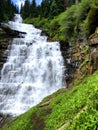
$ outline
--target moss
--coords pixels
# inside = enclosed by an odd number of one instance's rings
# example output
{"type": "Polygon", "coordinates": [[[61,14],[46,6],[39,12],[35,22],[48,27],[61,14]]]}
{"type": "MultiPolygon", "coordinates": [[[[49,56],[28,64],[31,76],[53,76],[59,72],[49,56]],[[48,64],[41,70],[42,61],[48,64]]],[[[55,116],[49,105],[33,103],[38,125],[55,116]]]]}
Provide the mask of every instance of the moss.
{"type": "Polygon", "coordinates": [[[87,19],[87,24],[89,32],[89,34],[93,34],[95,32],[97,25],[98,27],[98,21],[97,23],[98,19],[98,7],[92,7],[90,11],[89,12],[87,19]]]}
{"type": "Polygon", "coordinates": [[[87,64],[89,61],[89,59],[85,59],[82,63],[79,68],[81,69],[83,66],[87,65],[87,64]]]}

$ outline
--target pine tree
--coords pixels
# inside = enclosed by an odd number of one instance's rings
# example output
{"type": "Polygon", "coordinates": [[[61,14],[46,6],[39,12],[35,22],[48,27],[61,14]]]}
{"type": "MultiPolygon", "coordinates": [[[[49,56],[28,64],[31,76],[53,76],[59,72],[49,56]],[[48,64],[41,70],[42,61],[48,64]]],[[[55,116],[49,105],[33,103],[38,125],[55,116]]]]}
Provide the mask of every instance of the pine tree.
{"type": "Polygon", "coordinates": [[[48,0],[44,0],[44,6],[43,10],[44,8],[43,13],[45,18],[46,16],[46,19],[49,15],[50,5],[50,1],[48,0]]]}
{"type": "Polygon", "coordinates": [[[41,5],[37,6],[36,3],[36,1],[34,0],[32,0],[31,6],[29,0],[26,0],[24,5],[21,9],[21,12],[22,16],[24,19],[28,17],[38,17],[38,16],[51,19],[55,16],[56,16],[65,10],[64,0],[42,0],[41,5]]]}
{"type": "Polygon", "coordinates": [[[0,22],[5,21],[3,20],[8,20],[13,19],[11,18],[15,15],[13,14],[18,12],[18,11],[16,7],[12,2],[11,0],[0,0],[0,22]]]}
{"type": "Polygon", "coordinates": [[[59,10],[57,4],[55,0],[53,0],[53,2],[51,3],[50,10],[49,17],[51,20],[54,16],[58,15],[59,10]]]}
{"type": "Polygon", "coordinates": [[[58,9],[58,14],[64,11],[64,0],[57,0],[55,1],[58,9]]]}
{"type": "Polygon", "coordinates": [[[2,0],[0,0],[0,22],[4,20],[4,7],[3,9],[4,5],[4,1],[2,0]]]}
{"type": "Polygon", "coordinates": [[[22,16],[24,19],[30,16],[30,1],[29,0],[25,0],[25,3],[23,7],[22,8],[22,13],[21,11],[22,15],[22,16]]]}
{"type": "Polygon", "coordinates": [[[49,17],[50,19],[53,18],[53,17],[58,15],[65,10],[65,6],[64,3],[65,5],[64,0],[50,0],[50,6],[49,17]]]}
{"type": "Polygon", "coordinates": [[[37,1],[33,0],[32,1],[30,8],[30,16],[32,17],[36,17],[37,15],[37,7],[36,2],[37,1]]]}
{"type": "Polygon", "coordinates": [[[5,9],[5,13],[7,18],[11,18],[12,14],[12,5],[11,0],[6,0],[5,9]]]}

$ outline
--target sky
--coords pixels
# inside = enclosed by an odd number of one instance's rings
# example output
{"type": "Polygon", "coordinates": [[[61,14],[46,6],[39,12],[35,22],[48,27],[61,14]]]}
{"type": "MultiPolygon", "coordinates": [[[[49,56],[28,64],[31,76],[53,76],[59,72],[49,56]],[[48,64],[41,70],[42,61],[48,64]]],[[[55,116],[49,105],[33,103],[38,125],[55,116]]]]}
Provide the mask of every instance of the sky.
{"type": "MultiPolygon", "coordinates": [[[[22,3],[23,5],[25,0],[13,0],[11,1],[19,7],[19,11],[22,3]]],[[[42,0],[36,0],[36,3],[39,4],[40,4],[42,0]]],[[[33,0],[29,0],[31,1],[33,0]]]]}

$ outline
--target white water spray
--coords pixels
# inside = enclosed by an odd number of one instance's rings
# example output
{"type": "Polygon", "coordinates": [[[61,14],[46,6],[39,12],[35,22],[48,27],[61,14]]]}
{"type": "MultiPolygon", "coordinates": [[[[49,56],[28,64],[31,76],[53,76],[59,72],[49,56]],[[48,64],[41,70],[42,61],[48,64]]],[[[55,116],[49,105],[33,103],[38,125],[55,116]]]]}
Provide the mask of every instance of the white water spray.
{"type": "Polygon", "coordinates": [[[22,19],[20,15],[16,15],[16,21],[14,22],[10,21],[9,23],[12,29],[17,30],[22,32],[26,32],[26,34],[24,38],[17,38],[13,39],[11,47],[11,49],[7,51],[9,52],[8,56],[7,61],[4,65],[1,71],[0,92],[0,113],[9,114],[13,115],[14,116],[23,113],[33,106],[37,104],[46,96],[54,92],[62,87],[63,87],[63,77],[64,73],[63,68],[63,59],[61,54],[59,42],[47,42],[47,37],[45,36],[41,36],[41,30],[34,28],[34,26],[26,24],[22,24],[22,19]]]}

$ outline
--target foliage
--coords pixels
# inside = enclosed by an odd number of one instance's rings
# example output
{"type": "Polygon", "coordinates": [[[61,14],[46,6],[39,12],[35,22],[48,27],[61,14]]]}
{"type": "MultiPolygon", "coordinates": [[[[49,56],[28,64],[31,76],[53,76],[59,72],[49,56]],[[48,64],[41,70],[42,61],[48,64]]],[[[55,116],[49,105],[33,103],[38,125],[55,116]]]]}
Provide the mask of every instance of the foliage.
{"type": "Polygon", "coordinates": [[[0,22],[3,22],[1,21],[12,19],[12,18],[15,12],[16,14],[18,11],[14,4],[10,1],[12,0],[0,0],[0,22]]]}
{"type": "Polygon", "coordinates": [[[49,16],[50,4],[50,0],[42,0],[40,7],[40,11],[42,12],[38,12],[41,17],[43,17],[47,18],[49,16]]]}
{"type": "Polygon", "coordinates": [[[98,84],[98,72],[97,72],[91,76],[86,78],[85,81],[77,86],[66,92],[65,89],[62,89],[44,99],[41,103],[24,114],[18,117],[4,126],[5,127],[0,129],[0,130],[4,129],[5,130],[19,130],[17,129],[26,130],[40,130],[48,130],[53,129],[51,130],[56,130],[65,124],[65,126],[64,130],[96,130],[98,127],[98,84]],[[46,105],[40,106],[44,103],[47,103],[45,102],[50,102],[46,105]]]}
{"type": "MultiPolygon", "coordinates": [[[[24,22],[27,23],[35,25],[36,27],[40,27],[44,28],[45,25],[49,22],[47,18],[40,18],[40,16],[36,18],[32,18],[30,17],[25,19],[24,22]]],[[[47,27],[46,26],[46,28],[47,28],[47,27]]]]}
{"type": "Polygon", "coordinates": [[[30,1],[29,0],[25,0],[24,6],[22,8],[21,12],[22,16],[24,19],[28,17],[29,17],[30,11],[30,1]]]}
{"type": "Polygon", "coordinates": [[[65,15],[62,20],[62,24],[61,27],[62,25],[61,29],[62,27],[64,32],[62,33],[65,34],[66,41],[68,38],[69,40],[71,36],[72,38],[74,34],[74,29],[76,22],[76,18],[74,14],[75,14],[75,11],[77,6],[75,5],[71,6],[73,7],[67,9],[67,11],[65,11],[65,15]]]}
{"type": "Polygon", "coordinates": [[[32,112],[36,110],[34,108],[33,111],[31,110],[28,111],[27,113],[25,113],[25,115],[24,114],[15,119],[14,119],[4,126],[4,129],[6,129],[6,127],[8,127],[8,126],[13,125],[11,129],[9,127],[8,130],[18,130],[18,128],[22,130],[31,130],[32,129],[32,125],[31,124],[32,123],[31,117],[32,118],[32,112]],[[14,125],[14,124],[17,124],[17,125],[14,125]],[[24,116],[26,117],[24,118],[24,116]],[[17,123],[18,123],[18,124],[17,123]]]}
{"type": "Polygon", "coordinates": [[[55,18],[53,17],[56,16],[62,12],[64,11],[64,4],[63,0],[58,1],[60,0],[54,0],[51,2],[49,14],[49,19],[55,18]]]}
{"type": "Polygon", "coordinates": [[[52,19],[56,16],[60,14],[61,12],[65,12],[64,11],[67,7],[68,6],[72,6],[70,5],[75,4],[81,1],[82,0],[73,0],[69,1],[65,0],[42,0],[41,4],[39,5],[37,5],[35,0],[32,0],[31,3],[31,5],[29,1],[30,0],[26,0],[24,6],[22,6],[21,13],[24,19],[25,18],[30,17],[30,16],[34,18],[40,15],[41,18],[44,18],[42,17],[52,19]],[[29,2],[29,7],[28,5],[29,2]],[[26,12],[26,16],[25,14],[26,12]]]}
{"type": "MultiPolygon", "coordinates": [[[[65,130],[97,130],[98,128],[98,72],[97,72],[91,76],[86,78],[82,83],[65,92],[65,88],[60,90],[44,99],[40,104],[35,107],[31,108],[29,111],[7,123],[3,128],[0,128],[0,130],[40,130],[56,130],[58,129],[65,124],[65,130]],[[47,103],[47,105],[43,105],[43,103],[47,103]]],[[[30,23],[42,28],[47,31],[50,37],[56,40],[71,40],[75,39],[80,38],[81,35],[94,32],[96,26],[98,26],[96,21],[98,17],[97,12],[98,14],[97,2],[90,0],[82,0],[80,4],[79,2],[77,5],[72,5],[72,4],[76,1],[71,1],[72,3],[71,2],[72,7],[65,9],[67,10],[59,15],[58,15],[59,13],[57,5],[60,5],[59,0],[55,1],[49,1],[43,0],[41,6],[37,6],[34,0],[32,5],[36,6],[34,10],[32,10],[32,14],[29,13],[29,15],[25,16],[25,21],[26,23],[30,23]],[[37,8],[41,11],[37,14],[33,13],[37,8]],[[48,16],[48,8],[52,11],[48,16]],[[45,12],[43,13],[42,7],[45,7],[45,12]],[[57,8],[57,12],[56,12],[58,16],[55,16],[54,12],[56,11],[57,8]],[[49,4],[45,5],[49,2],[49,4]]],[[[0,13],[0,18],[2,17],[4,20],[4,13],[0,13]]],[[[85,65],[88,61],[88,59],[83,62],[82,66],[85,65]]],[[[88,49],[88,47],[87,47],[84,49],[85,53],[88,49]]]]}
{"type": "Polygon", "coordinates": [[[41,18],[45,17],[43,18],[48,18],[51,19],[55,17],[53,16],[56,16],[62,12],[64,11],[64,1],[62,0],[58,1],[60,0],[42,0],[41,5],[37,5],[35,1],[36,0],[32,0],[32,3],[30,4],[29,0],[26,0],[24,6],[22,6],[21,11],[21,13],[24,19],[28,17],[33,17],[34,18],[40,16],[41,18]]]}
{"type": "MultiPolygon", "coordinates": [[[[61,5],[63,5],[58,2],[59,1],[55,1],[48,3],[49,2],[48,0],[47,5],[51,3],[49,15],[45,15],[44,12],[42,16],[41,14],[36,18],[32,18],[35,20],[31,20],[32,22],[32,24],[37,25],[35,26],[43,28],[43,30],[47,31],[51,39],[56,40],[66,41],[67,40],[74,42],[78,39],[86,39],[84,38],[90,35],[88,35],[91,29],[92,31],[94,25],[94,30],[97,25],[97,21],[95,25],[95,22],[93,21],[96,21],[97,17],[97,13],[98,11],[96,11],[96,15],[94,15],[93,15],[91,19],[90,11],[91,13],[92,11],[92,6],[94,3],[94,1],[90,0],[83,0],[80,2],[79,0],[79,3],[71,6],[72,7],[67,8],[66,11],[62,12],[63,10],[61,11],[62,13],[59,12],[59,8],[57,7],[58,3],[61,5]],[[94,17],[96,16],[96,19],[94,17]],[[57,15],[59,16],[54,16],[57,15]],[[92,24],[92,28],[91,26],[92,24]]],[[[45,4],[46,0],[45,1],[43,0],[43,1],[41,5],[43,7],[47,4],[45,4]]],[[[47,9],[43,8],[44,9],[46,10],[47,9]]],[[[75,2],[74,0],[73,3],[75,2]]],[[[40,8],[41,10],[41,7],[40,8]]]]}
{"type": "Polygon", "coordinates": [[[75,38],[74,39],[80,38],[82,35],[86,35],[86,32],[87,34],[85,27],[87,26],[85,21],[91,6],[92,2],[91,0],[82,0],[79,4],[71,6],[71,7],[66,10],[68,11],[65,11],[65,15],[62,21],[62,28],[64,28],[63,31],[64,34],[65,32],[65,39],[73,40],[71,39],[75,38]]]}
{"type": "Polygon", "coordinates": [[[37,1],[33,0],[32,1],[30,8],[30,12],[31,16],[29,17],[36,17],[37,15],[37,10],[36,5],[37,7],[36,2],[37,1]]]}

